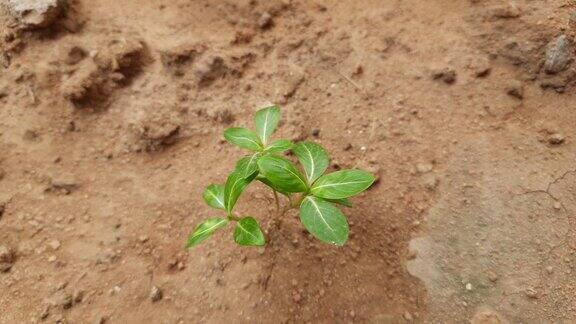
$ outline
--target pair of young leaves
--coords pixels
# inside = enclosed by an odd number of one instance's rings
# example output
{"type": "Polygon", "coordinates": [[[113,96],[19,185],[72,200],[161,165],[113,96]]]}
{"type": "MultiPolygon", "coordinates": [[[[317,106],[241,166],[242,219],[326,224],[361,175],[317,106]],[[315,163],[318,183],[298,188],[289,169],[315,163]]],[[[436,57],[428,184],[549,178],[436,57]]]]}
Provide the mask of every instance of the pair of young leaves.
{"type": "MultiPolygon", "coordinates": [[[[273,106],[257,111],[255,118],[257,134],[245,128],[231,128],[224,131],[225,138],[231,143],[255,152],[250,156],[244,157],[237,163],[235,171],[229,176],[225,186],[210,185],[204,193],[204,198],[211,207],[226,210],[230,218],[238,221],[234,234],[235,241],[241,245],[264,245],[264,238],[256,220],[251,217],[236,219],[230,216],[235,203],[244,189],[252,180],[257,179],[277,191],[287,196],[296,193],[301,193],[300,208],[300,219],[306,229],[321,241],[342,246],[347,241],[349,230],[348,223],[344,215],[333,203],[351,206],[347,198],[365,190],[373,183],[374,178],[370,173],[360,170],[343,170],[323,175],[329,165],[328,155],[320,145],[310,142],[300,142],[295,145],[287,140],[278,140],[267,145],[268,139],[276,128],[280,117],[279,107],[273,106]],[[305,176],[287,159],[275,154],[291,149],[302,165],[305,176]]],[[[218,229],[226,225],[229,219],[211,218],[200,224],[192,234],[188,243],[189,247],[200,243],[218,229]]]]}

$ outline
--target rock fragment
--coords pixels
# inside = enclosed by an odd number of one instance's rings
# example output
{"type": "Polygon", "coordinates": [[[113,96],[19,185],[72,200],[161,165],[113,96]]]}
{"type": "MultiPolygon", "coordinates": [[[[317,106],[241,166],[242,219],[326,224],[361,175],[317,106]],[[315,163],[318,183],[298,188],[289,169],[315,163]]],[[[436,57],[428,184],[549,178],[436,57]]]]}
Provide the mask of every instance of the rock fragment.
{"type": "Polygon", "coordinates": [[[6,246],[0,245],[0,272],[6,272],[10,270],[13,266],[16,260],[16,256],[14,251],[10,248],[6,246]]]}
{"type": "Polygon", "coordinates": [[[553,133],[548,139],[548,143],[552,145],[559,145],[563,143],[564,143],[565,139],[564,135],[563,135],[559,133],[553,133]]]}
{"type": "Polygon", "coordinates": [[[545,57],[544,70],[547,74],[555,74],[565,70],[572,60],[571,50],[571,46],[570,41],[566,35],[561,35],[554,39],[548,44],[545,57]]]}
{"type": "Polygon", "coordinates": [[[162,299],[163,298],[163,294],[162,290],[158,287],[157,286],[153,286],[150,293],[150,298],[152,302],[156,302],[162,299]]]}
{"type": "Polygon", "coordinates": [[[48,192],[67,195],[71,193],[75,190],[79,188],[80,185],[78,183],[72,176],[60,175],[52,178],[50,184],[45,190],[45,192],[48,192]]]}
{"type": "Polygon", "coordinates": [[[28,28],[44,28],[50,26],[62,12],[64,5],[63,0],[4,0],[2,3],[15,18],[28,28]]]}

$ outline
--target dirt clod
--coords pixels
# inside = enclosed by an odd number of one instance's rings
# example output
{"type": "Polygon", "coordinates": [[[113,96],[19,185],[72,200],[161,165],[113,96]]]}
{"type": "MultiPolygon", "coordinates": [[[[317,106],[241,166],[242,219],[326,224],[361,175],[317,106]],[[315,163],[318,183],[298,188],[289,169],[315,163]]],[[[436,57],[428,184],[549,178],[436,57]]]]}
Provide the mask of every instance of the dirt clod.
{"type": "Polygon", "coordinates": [[[258,20],[258,27],[261,29],[266,29],[270,28],[273,24],[272,16],[270,13],[266,12],[264,12],[260,17],[258,20]]]}
{"type": "Polygon", "coordinates": [[[60,241],[56,240],[52,240],[48,242],[48,246],[53,250],[57,250],[59,249],[61,245],[60,241]]]}
{"type": "Polygon", "coordinates": [[[508,324],[508,321],[504,320],[500,314],[492,310],[488,309],[483,309],[479,311],[473,316],[473,317],[471,321],[472,324],[508,324]]]}
{"type": "Polygon", "coordinates": [[[49,301],[50,303],[53,307],[57,307],[63,309],[68,309],[72,307],[73,305],[73,296],[70,294],[62,290],[58,291],[51,297],[49,301]]]}
{"type": "Polygon", "coordinates": [[[497,18],[507,19],[520,17],[521,13],[520,9],[516,3],[511,2],[507,2],[506,4],[498,6],[499,7],[494,8],[493,12],[493,16],[497,18]]]}
{"type": "Polygon", "coordinates": [[[432,171],[434,167],[432,163],[420,163],[416,164],[416,171],[419,173],[427,173],[432,171]]]}
{"type": "Polygon", "coordinates": [[[198,84],[202,86],[206,86],[210,84],[217,79],[220,78],[226,74],[228,70],[223,58],[219,56],[210,56],[205,58],[198,62],[195,68],[194,73],[196,75],[198,84]]]}
{"type": "Polygon", "coordinates": [[[185,43],[176,46],[172,48],[161,51],[160,56],[161,61],[165,68],[171,73],[176,76],[180,76],[184,75],[189,65],[195,61],[201,54],[205,52],[206,47],[201,44],[193,43],[192,44],[185,43]]]}
{"type": "Polygon", "coordinates": [[[506,93],[511,96],[518,99],[522,100],[524,96],[524,90],[522,82],[517,80],[514,80],[509,82],[506,88],[506,93]]]}
{"type": "Polygon", "coordinates": [[[410,322],[414,320],[413,316],[410,312],[406,311],[403,316],[405,320],[410,322]]]}
{"type": "Polygon", "coordinates": [[[64,59],[65,63],[69,65],[74,65],[78,63],[84,59],[87,55],[88,54],[82,47],[78,46],[71,46],[67,51],[66,55],[64,59]]]}
{"type": "Polygon", "coordinates": [[[450,68],[442,68],[444,69],[437,70],[432,73],[432,78],[435,80],[441,80],[445,83],[448,84],[452,84],[456,82],[457,75],[455,70],[454,70],[450,68]]]}
{"type": "Polygon", "coordinates": [[[532,288],[527,288],[525,291],[526,296],[529,298],[534,299],[538,299],[539,297],[538,291],[536,289],[532,288]]]}

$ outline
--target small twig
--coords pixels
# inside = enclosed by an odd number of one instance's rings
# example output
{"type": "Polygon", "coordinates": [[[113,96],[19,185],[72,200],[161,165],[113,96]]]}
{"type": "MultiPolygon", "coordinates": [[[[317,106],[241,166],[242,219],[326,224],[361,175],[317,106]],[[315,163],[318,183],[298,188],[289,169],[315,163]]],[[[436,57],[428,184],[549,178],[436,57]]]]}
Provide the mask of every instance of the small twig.
{"type": "Polygon", "coordinates": [[[352,80],[348,77],[342,73],[338,70],[334,69],[335,72],[337,73],[348,82],[356,88],[361,91],[362,91],[362,88],[352,80]]]}

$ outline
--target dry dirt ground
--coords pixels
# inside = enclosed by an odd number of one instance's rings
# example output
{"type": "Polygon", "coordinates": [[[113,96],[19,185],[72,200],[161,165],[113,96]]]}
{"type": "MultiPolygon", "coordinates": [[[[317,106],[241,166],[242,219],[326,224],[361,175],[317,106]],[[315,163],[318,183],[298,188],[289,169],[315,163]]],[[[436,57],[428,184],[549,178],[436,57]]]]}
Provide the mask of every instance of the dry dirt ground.
{"type": "Polygon", "coordinates": [[[71,0],[66,3],[49,0],[2,0],[0,11],[0,323],[413,323],[576,323],[576,67],[575,58],[576,4],[569,0],[470,1],[430,0],[345,1],[71,0]],[[332,153],[332,168],[360,167],[378,174],[380,181],[345,210],[351,222],[351,238],[343,249],[321,244],[303,230],[293,212],[278,230],[274,225],[272,196],[262,187],[252,186],[238,208],[262,221],[269,243],[265,248],[241,248],[232,243],[230,230],[219,233],[197,249],[184,251],[185,238],[197,222],[213,213],[202,201],[202,191],[210,183],[221,183],[243,153],[223,141],[222,131],[231,125],[249,126],[254,110],[275,102],[283,107],[283,121],[278,136],[319,141],[332,153]]]}

